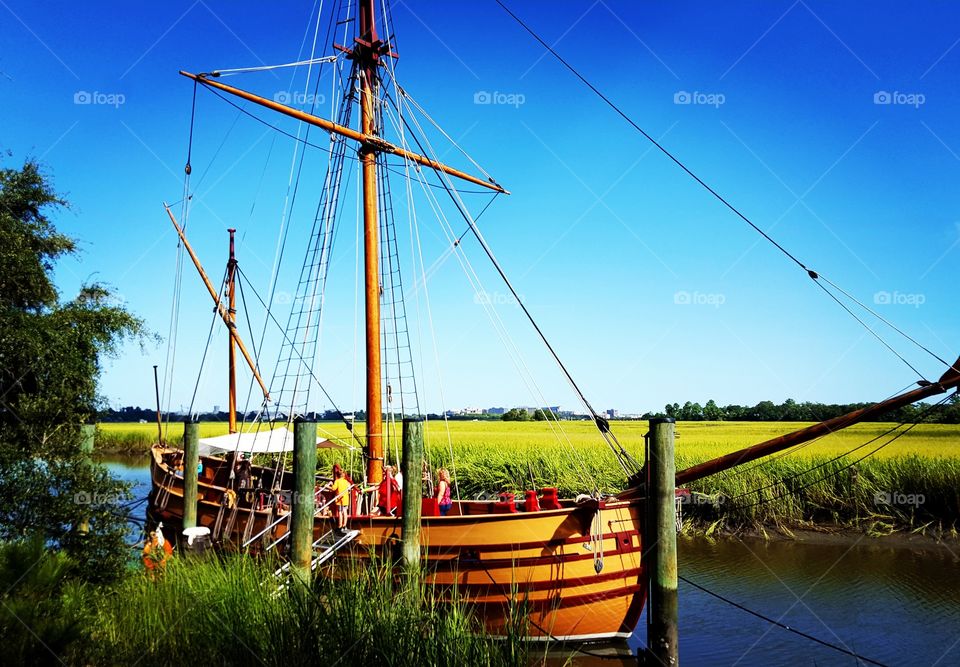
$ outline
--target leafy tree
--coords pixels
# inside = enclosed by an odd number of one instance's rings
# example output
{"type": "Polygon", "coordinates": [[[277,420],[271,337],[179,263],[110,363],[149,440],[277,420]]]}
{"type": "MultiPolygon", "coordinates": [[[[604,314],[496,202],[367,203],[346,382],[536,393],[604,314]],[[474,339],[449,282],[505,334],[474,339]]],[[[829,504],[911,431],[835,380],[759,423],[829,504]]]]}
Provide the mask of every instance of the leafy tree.
{"type": "Polygon", "coordinates": [[[709,399],[703,409],[703,419],[710,421],[722,421],[725,417],[724,412],[716,403],[713,399],[709,399]]]}
{"type": "Polygon", "coordinates": [[[91,465],[79,450],[79,426],[93,419],[101,402],[96,391],[103,358],[114,354],[126,339],[148,340],[142,321],[114,302],[108,289],[100,284],[84,285],[72,300],[62,301],[51,276],[56,259],[76,252],[76,242],[56,230],[48,214],[67,205],[35,162],[27,161],[21,169],[0,168],[0,310],[0,498],[0,539],[14,539],[35,533],[48,545],[68,551],[88,579],[109,579],[125,563],[125,524],[120,505],[127,495],[126,485],[110,477],[102,467],[91,465]]]}
{"type": "Polygon", "coordinates": [[[522,408],[512,408],[504,413],[502,417],[502,421],[530,421],[530,416],[526,409],[522,408]]]}
{"type": "Polygon", "coordinates": [[[779,411],[777,406],[772,401],[766,400],[759,403],[751,410],[750,415],[753,420],[760,421],[775,421],[779,419],[779,411]]]}

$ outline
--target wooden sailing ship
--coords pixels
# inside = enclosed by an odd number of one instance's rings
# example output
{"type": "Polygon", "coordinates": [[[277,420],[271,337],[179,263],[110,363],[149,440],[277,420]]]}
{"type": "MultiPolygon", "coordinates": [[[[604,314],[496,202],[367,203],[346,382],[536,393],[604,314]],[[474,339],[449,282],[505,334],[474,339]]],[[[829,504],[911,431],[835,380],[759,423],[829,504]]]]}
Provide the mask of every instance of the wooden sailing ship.
{"type": "MultiPolygon", "coordinates": [[[[634,465],[599,414],[592,413],[598,428],[625,466],[626,490],[616,495],[585,494],[577,498],[557,498],[554,489],[529,490],[525,503],[509,497],[484,501],[455,500],[446,517],[425,501],[421,537],[428,585],[453,588],[476,608],[491,635],[507,634],[511,608],[519,604],[526,611],[530,636],[543,639],[590,640],[629,636],[637,626],[646,596],[643,532],[645,507],[644,468],[634,465]]],[[[359,118],[356,129],[222,83],[217,74],[183,74],[198,85],[296,119],[356,145],[361,166],[365,310],[366,428],[362,440],[365,464],[363,486],[377,488],[384,480],[384,446],[381,308],[382,295],[381,238],[383,155],[395,156],[411,165],[499,193],[507,192],[499,184],[441,163],[435,157],[387,141],[379,108],[382,61],[395,57],[390,43],[378,37],[374,0],[358,1],[354,44],[335,46],[352,64],[359,118]]],[[[261,488],[237,490],[233,473],[236,459],[228,452],[227,456],[202,455],[198,486],[197,525],[210,529],[214,542],[223,548],[258,552],[281,549],[291,527],[281,504],[265,502],[267,496],[289,490],[291,478],[270,467],[253,467],[261,488]]],[[[677,484],[684,484],[788,448],[914,402],[954,389],[960,384],[959,363],[934,382],[861,410],[678,472],[677,484]]],[[[351,503],[350,534],[342,536],[333,533],[333,518],[318,510],[314,533],[318,564],[338,554],[392,558],[400,536],[401,518],[375,512],[375,503],[357,493],[351,503]]],[[[238,434],[235,369],[239,352],[266,398],[269,390],[236,328],[235,263],[232,232],[224,295],[208,280],[170,208],[169,217],[200,273],[229,332],[229,432],[238,434]]],[[[151,488],[149,517],[179,531],[184,515],[184,482],[177,469],[178,451],[159,443],[151,450],[151,488]]],[[[319,508],[329,507],[329,498],[319,494],[319,508]]]]}

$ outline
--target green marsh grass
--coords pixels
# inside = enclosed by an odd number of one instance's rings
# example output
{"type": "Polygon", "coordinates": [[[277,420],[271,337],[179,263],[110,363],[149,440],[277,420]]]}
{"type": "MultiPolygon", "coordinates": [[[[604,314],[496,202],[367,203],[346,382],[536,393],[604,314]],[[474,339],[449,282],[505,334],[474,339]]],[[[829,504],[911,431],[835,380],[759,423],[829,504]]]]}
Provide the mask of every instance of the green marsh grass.
{"type": "Polygon", "coordinates": [[[408,579],[396,580],[386,566],[374,563],[337,579],[317,575],[310,587],[296,584],[278,594],[272,564],[245,558],[199,561],[188,561],[172,558],[164,575],[154,582],[139,572],[126,578],[102,600],[91,623],[88,664],[109,665],[145,665],[195,664],[214,665],[258,664],[284,666],[304,664],[477,665],[526,665],[531,661],[525,645],[518,640],[499,641],[483,636],[481,625],[464,603],[457,602],[455,592],[430,590],[408,579]]]}
{"type": "MultiPolygon", "coordinates": [[[[862,423],[764,463],[758,462],[697,482],[691,489],[725,501],[721,504],[697,503],[684,513],[710,526],[714,522],[733,527],[757,525],[797,526],[811,523],[853,525],[875,532],[888,532],[896,528],[953,530],[960,519],[960,425],[922,424],[873,455],[849,468],[854,461],[885,441],[885,437],[849,456],[843,454],[889,431],[893,424],[862,423]],[[886,497],[913,502],[882,502],[886,497]]],[[[461,497],[555,485],[565,497],[595,490],[615,492],[624,487],[624,476],[611,452],[589,422],[562,422],[559,427],[542,422],[460,421],[453,422],[431,421],[426,426],[427,452],[432,466],[452,467],[461,497]]],[[[752,422],[680,422],[677,426],[677,469],[683,468],[806,426],[802,423],[752,422]]],[[[145,451],[155,439],[155,424],[102,424],[97,435],[100,450],[145,451]]],[[[646,422],[613,422],[613,429],[623,446],[641,463],[646,422]]],[[[327,468],[336,460],[358,471],[362,461],[356,451],[320,450],[320,465],[327,468]]],[[[322,436],[356,445],[342,423],[320,423],[317,430],[322,436]]],[[[226,423],[202,423],[201,436],[226,433],[226,423]]],[[[170,433],[180,438],[183,426],[171,424],[170,433]]],[[[399,454],[392,446],[386,457],[392,461],[399,454]]]]}

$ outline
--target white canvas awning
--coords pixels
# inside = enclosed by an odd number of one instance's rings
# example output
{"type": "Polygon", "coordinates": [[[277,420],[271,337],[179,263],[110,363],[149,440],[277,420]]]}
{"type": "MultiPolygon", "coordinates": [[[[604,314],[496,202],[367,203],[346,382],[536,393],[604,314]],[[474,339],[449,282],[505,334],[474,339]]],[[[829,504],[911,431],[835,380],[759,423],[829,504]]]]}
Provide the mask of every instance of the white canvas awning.
{"type": "MultiPolygon", "coordinates": [[[[271,430],[255,430],[245,433],[237,433],[200,439],[199,454],[206,455],[238,451],[247,454],[281,453],[294,450],[294,434],[285,427],[281,427],[271,430]]],[[[344,446],[322,438],[317,438],[317,446],[323,448],[344,448],[344,446]]]]}

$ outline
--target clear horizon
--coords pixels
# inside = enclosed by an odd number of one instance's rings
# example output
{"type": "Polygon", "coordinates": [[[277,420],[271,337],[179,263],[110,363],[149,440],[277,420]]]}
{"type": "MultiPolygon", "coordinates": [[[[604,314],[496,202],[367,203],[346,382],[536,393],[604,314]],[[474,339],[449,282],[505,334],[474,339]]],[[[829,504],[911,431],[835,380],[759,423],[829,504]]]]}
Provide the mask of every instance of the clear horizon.
{"type": "MultiPolygon", "coordinates": [[[[392,5],[399,82],[480,165],[513,193],[490,205],[478,224],[539,323],[595,408],[640,414],[676,402],[754,405],[761,400],[848,403],[882,399],[918,378],[798,269],[658,152],[551,57],[492,2],[443,6],[397,2],[392,5]]],[[[960,242],[955,185],[960,167],[958,7],[933,2],[839,5],[803,2],[644,5],[600,1],[589,4],[508,3],[525,21],[644,128],[796,256],[951,362],[960,354],[960,318],[953,293],[960,242]]],[[[81,255],[58,263],[56,278],[65,299],[85,280],[103,281],[156,332],[168,336],[177,241],[160,203],[181,200],[193,85],[176,73],[297,61],[313,33],[311,2],[278,10],[253,2],[124,7],[0,2],[6,48],[0,62],[7,168],[33,156],[44,164],[73,209],[54,216],[60,230],[80,239],[81,255]]],[[[422,202],[417,205],[431,304],[407,305],[415,345],[421,408],[432,413],[472,406],[558,405],[579,412],[575,396],[548,357],[469,235],[463,244],[484,285],[473,291],[422,202]],[[496,307],[545,401],[527,387],[483,308],[496,307]]],[[[226,259],[226,227],[238,228],[238,260],[262,293],[267,292],[294,145],[201,89],[192,155],[194,200],[188,236],[215,281],[226,259]]],[[[341,408],[363,405],[354,323],[356,234],[351,182],[333,260],[317,372],[341,408]]],[[[171,410],[190,403],[211,320],[210,299],[190,266],[186,270],[171,410]]],[[[142,352],[132,345],[104,368],[102,391],[113,407],[154,405],[152,365],[165,369],[166,344],[142,352]]],[[[226,334],[218,326],[196,395],[196,410],[226,405],[226,334]]],[[[305,71],[286,69],[224,80],[271,98],[301,102],[305,71]]],[[[291,236],[309,226],[325,160],[311,153],[302,201],[291,217],[291,236]]],[[[941,376],[943,366],[883,326],[875,329],[930,380],[941,376]]],[[[393,181],[402,262],[411,255],[400,179],[393,181]]],[[[291,243],[280,280],[297,278],[303,240],[291,243]]],[[[240,410],[257,409],[248,374],[240,373],[240,410]]],[[[277,336],[267,335],[262,367],[269,377],[276,362],[277,336]]],[[[451,148],[444,159],[472,173],[477,169],[451,148]]],[[[264,317],[248,292],[253,328],[258,334],[264,317]]],[[[490,198],[467,194],[465,200],[476,215],[490,198]]],[[[317,391],[310,409],[333,408],[317,391]]]]}

